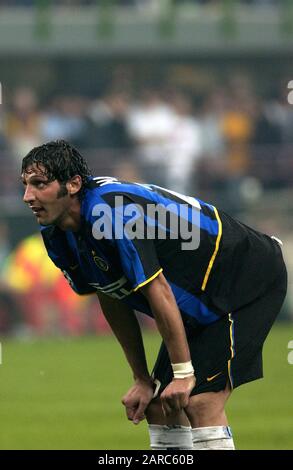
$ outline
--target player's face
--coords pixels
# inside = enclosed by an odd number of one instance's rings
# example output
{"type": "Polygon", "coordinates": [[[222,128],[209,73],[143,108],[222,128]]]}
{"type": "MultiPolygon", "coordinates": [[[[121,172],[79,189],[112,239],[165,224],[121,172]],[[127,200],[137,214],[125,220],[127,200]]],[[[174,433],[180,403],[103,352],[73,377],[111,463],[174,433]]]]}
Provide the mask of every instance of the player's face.
{"type": "Polygon", "coordinates": [[[59,182],[56,180],[49,182],[47,177],[42,170],[42,167],[38,168],[38,167],[33,166],[28,168],[28,172],[23,174],[22,178],[25,190],[23,200],[32,210],[37,219],[38,223],[42,225],[61,225],[66,218],[71,205],[71,199],[67,191],[65,186],[61,186],[59,182]]]}

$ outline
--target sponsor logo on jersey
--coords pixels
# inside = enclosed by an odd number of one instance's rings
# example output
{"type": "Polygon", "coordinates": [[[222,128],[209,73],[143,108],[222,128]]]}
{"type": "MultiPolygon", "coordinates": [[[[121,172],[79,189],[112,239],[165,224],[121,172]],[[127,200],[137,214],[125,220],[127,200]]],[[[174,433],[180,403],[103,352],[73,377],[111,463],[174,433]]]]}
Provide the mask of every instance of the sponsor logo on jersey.
{"type": "Polygon", "coordinates": [[[106,295],[119,300],[124,298],[132,293],[132,289],[127,289],[128,280],[127,280],[125,276],[122,276],[121,278],[114,282],[107,285],[102,286],[98,283],[88,283],[97,290],[102,292],[106,295]]]}

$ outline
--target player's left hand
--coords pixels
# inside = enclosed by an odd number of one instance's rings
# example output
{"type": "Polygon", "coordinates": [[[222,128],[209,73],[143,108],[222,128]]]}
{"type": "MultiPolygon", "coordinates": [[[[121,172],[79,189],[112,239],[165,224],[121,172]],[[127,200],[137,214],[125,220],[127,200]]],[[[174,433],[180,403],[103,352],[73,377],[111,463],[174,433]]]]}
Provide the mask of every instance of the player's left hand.
{"type": "Polygon", "coordinates": [[[137,424],[145,418],[144,412],[153,397],[153,383],[151,379],[147,380],[141,380],[137,379],[134,385],[133,385],[122,399],[122,402],[126,410],[127,418],[135,424],[137,424]]]}
{"type": "Polygon", "coordinates": [[[168,416],[176,412],[181,410],[187,406],[189,401],[189,397],[191,392],[195,386],[196,381],[194,376],[181,379],[173,379],[171,383],[165,388],[161,395],[161,401],[164,414],[168,416]]]}

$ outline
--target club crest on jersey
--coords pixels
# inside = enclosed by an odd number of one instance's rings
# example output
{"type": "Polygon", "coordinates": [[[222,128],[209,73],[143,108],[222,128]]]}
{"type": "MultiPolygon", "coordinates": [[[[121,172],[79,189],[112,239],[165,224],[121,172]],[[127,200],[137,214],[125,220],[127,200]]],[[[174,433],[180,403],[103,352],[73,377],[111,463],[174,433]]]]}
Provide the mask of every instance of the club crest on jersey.
{"type": "Polygon", "coordinates": [[[100,269],[103,271],[108,271],[109,267],[109,266],[106,261],[102,258],[96,255],[95,251],[92,251],[93,258],[95,263],[98,267],[100,269]]]}

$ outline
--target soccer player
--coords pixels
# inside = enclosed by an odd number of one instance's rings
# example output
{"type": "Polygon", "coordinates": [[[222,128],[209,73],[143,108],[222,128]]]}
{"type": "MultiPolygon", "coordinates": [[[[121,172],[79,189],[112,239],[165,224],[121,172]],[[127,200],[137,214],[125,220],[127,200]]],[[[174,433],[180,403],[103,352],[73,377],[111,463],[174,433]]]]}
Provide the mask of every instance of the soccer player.
{"type": "Polygon", "coordinates": [[[262,377],[262,346],[284,301],[287,285],[287,276],[279,241],[246,226],[208,203],[152,185],[125,182],[109,177],[93,178],[85,161],[78,151],[65,141],[55,141],[32,149],[22,161],[22,177],[25,189],[24,200],[37,218],[48,254],[53,261],[63,272],[76,292],[80,294],[97,293],[107,320],[120,343],[133,373],[134,383],[122,400],[129,420],[136,424],[146,417],[149,425],[151,449],[234,449],[234,443],[225,412],[225,404],[234,388],[262,377]],[[141,331],[134,311],[142,312],[153,317],[163,340],[152,374],[148,372],[141,331]]]}

